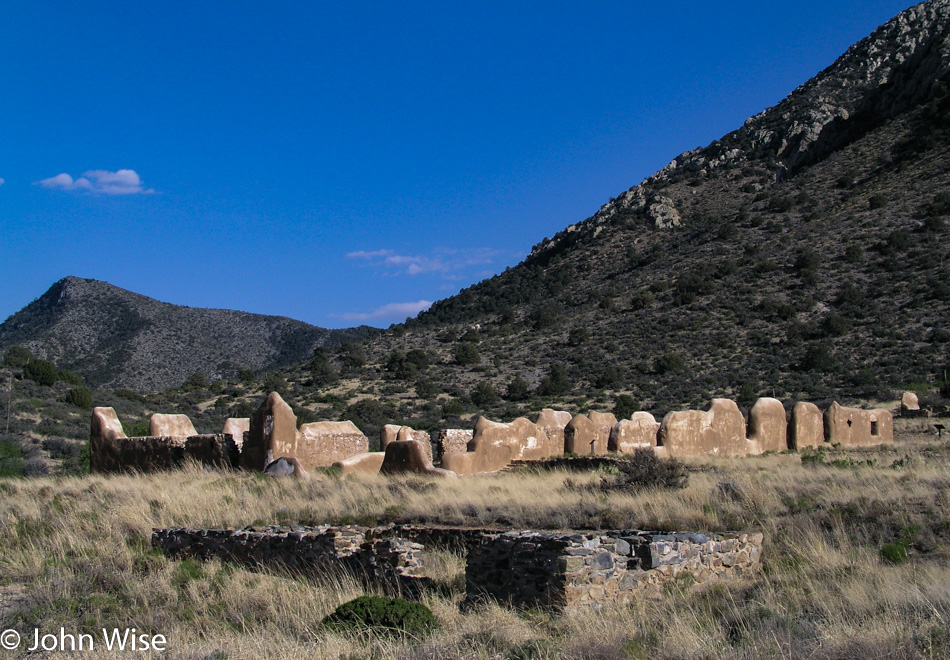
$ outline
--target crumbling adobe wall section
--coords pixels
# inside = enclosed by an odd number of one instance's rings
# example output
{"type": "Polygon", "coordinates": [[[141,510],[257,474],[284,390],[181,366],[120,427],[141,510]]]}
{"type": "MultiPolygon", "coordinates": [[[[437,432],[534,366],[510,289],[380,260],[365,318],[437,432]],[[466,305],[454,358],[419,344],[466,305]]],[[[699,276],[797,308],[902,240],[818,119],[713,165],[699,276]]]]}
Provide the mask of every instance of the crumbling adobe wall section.
{"type": "Polygon", "coordinates": [[[177,437],[186,437],[198,435],[198,433],[190,419],[186,414],[169,414],[155,413],[150,417],[149,426],[149,436],[154,437],[162,436],[177,437]]]}
{"type": "Polygon", "coordinates": [[[387,447],[391,442],[412,440],[418,443],[425,454],[429,463],[433,462],[431,439],[429,433],[425,431],[412,429],[411,427],[392,424],[387,424],[382,427],[380,433],[380,451],[385,452],[387,447]]]}
{"type": "Polygon", "coordinates": [[[184,438],[167,436],[105,439],[101,438],[91,441],[90,456],[91,471],[98,473],[116,473],[134,471],[145,473],[180,468],[189,460],[215,467],[236,467],[238,453],[228,437],[223,434],[209,434],[184,438]]]}
{"type": "Polygon", "coordinates": [[[151,436],[132,438],[126,437],[114,409],[98,407],[93,410],[90,435],[90,470],[95,473],[116,473],[132,471],[149,472],[179,468],[189,460],[216,467],[235,467],[238,460],[238,449],[227,434],[193,435],[189,437],[173,436],[151,436]]]}
{"type": "Polygon", "coordinates": [[[566,426],[570,423],[572,416],[569,412],[544,408],[541,412],[536,423],[538,429],[545,437],[546,452],[549,457],[559,456],[565,453],[565,440],[564,431],[566,426]]]}
{"type": "Polygon", "coordinates": [[[468,443],[472,440],[474,431],[469,429],[445,429],[439,432],[439,461],[445,456],[451,454],[459,454],[467,452],[468,443]]]}
{"type": "Polygon", "coordinates": [[[335,462],[369,451],[369,440],[352,421],[322,421],[301,425],[294,455],[307,470],[317,467],[329,467],[335,462]]]}
{"type": "Polygon", "coordinates": [[[733,400],[717,398],[712,400],[709,411],[686,410],[670,412],[663,418],[658,437],[658,445],[664,447],[666,455],[673,457],[698,456],[707,455],[731,457],[739,457],[757,453],[754,443],[747,440],[745,419],[733,400]]]}
{"type": "Polygon", "coordinates": [[[834,401],[824,413],[824,430],[826,442],[847,447],[859,447],[880,445],[893,442],[893,418],[890,412],[882,409],[868,410],[845,407],[834,401]]]}
{"type": "Polygon", "coordinates": [[[597,608],[612,602],[626,603],[642,595],[656,591],[685,571],[696,582],[745,576],[758,569],[762,550],[763,534],[707,534],[628,532],[619,531],[588,534],[509,532],[488,537],[471,551],[466,569],[466,601],[473,602],[487,597],[520,607],[540,607],[563,610],[579,608],[597,608]]]}
{"type": "Polygon", "coordinates": [[[794,405],[787,431],[789,448],[798,451],[809,448],[821,447],[824,442],[824,430],[822,413],[814,403],[800,401],[794,405]]]}
{"type": "Polygon", "coordinates": [[[475,424],[474,433],[465,453],[454,453],[443,456],[442,467],[458,474],[469,474],[495,472],[505,467],[513,460],[537,460],[545,457],[547,437],[539,430],[536,424],[525,418],[518,418],[509,423],[500,423],[491,421],[483,417],[479,417],[475,424]]]}
{"type": "Polygon", "coordinates": [[[749,419],[747,429],[747,437],[751,444],[750,451],[757,453],[763,453],[768,451],[779,452],[788,450],[786,410],[779,399],[768,397],[757,399],[749,412],[749,419]]]}
{"type": "Polygon", "coordinates": [[[611,430],[608,443],[608,451],[623,453],[633,453],[638,449],[651,449],[657,447],[657,437],[660,425],[651,413],[642,411],[634,412],[630,419],[621,420],[614,425],[611,430]]]}

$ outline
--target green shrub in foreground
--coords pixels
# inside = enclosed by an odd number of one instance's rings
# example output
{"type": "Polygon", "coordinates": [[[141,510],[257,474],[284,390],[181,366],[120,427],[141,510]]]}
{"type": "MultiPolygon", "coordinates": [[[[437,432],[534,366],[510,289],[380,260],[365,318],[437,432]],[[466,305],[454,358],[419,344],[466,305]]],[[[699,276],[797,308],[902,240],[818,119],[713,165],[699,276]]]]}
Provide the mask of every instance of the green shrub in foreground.
{"type": "Polygon", "coordinates": [[[367,630],[395,635],[402,633],[414,636],[425,636],[441,627],[428,607],[419,603],[410,602],[400,598],[388,598],[377,596],[361,596],[340,606],[323,620],[323,625],[330,630],[337,632],[367,630]]]}

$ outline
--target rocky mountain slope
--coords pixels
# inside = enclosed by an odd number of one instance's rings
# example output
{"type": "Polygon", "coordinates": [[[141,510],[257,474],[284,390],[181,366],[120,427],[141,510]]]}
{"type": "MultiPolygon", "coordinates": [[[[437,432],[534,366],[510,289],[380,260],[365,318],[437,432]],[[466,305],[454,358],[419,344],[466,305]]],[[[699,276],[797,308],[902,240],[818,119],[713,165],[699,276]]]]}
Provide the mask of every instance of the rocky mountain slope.
{"type": "Polygon", "coordinates": [[[478,382],[487,383],[502,399],[514,377],[523,378],[535,392],[544,393],[553,365],[564,366],[567,392],[632,395],[640,404],[662,410],[719,395],[746,398],[766,394],[788,399],[879,395],[891,388],[942,383],[950,354],[950,259],[945,217],[950,211],[950,1],[936,0],[911,8],[884,25],[774,107],[749,119],[742,127],[705,147],[682,154],[647,180],[617,196],[589,218],[538,244],[522,264],[438,303],[390,336],[373,340],[369,361],[384,367],[395,351],[428,350],[435,365],[425,376],[464,398],[478,382]],[[454,358],[459,342],[476,344],[481,360],[467,367],[454,358]]]}
{"type": "Polygon", "coordinates": [[[309,357],[316,346],[334,346],[345,340],[367,336],[375,331],[367,327],[350,330],[328,330],[283,317],[260,315],[228,310],[191,308],[164,303],[99,281],[68,277],[57,282],[44,294],[0,325],[0,350],[15,345],[25,346],[37,356],[80,374],[90,385],[152,391],[180,385],[194,373],[202,373],[210,380],[235,379],[241,369],[261,370],[288,367],[309,357]]]}

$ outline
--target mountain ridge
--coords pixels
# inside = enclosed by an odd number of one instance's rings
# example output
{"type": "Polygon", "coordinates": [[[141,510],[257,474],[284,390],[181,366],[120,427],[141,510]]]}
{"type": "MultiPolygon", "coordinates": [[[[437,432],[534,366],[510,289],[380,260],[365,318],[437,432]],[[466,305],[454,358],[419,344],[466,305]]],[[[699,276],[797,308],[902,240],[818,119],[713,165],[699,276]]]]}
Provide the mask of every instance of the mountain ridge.
{"type": "Polygon", "coordinates": [[[92,385],[151,391],[179,385],[197,371],[210,379],[235,378],[241,369],[261,370],[287,367],[309,357],[316,346],[331,345],[370,334],[375,330],[365,327],[346,330],[327,330],[282,316],[270,316],[232,310],[186,307],[163,302],[100,281],[69,276],[54,283],[49,290],[0,325],[0,349],[16,344],[24,346],[39,357],[80,374],[92,385]]]}

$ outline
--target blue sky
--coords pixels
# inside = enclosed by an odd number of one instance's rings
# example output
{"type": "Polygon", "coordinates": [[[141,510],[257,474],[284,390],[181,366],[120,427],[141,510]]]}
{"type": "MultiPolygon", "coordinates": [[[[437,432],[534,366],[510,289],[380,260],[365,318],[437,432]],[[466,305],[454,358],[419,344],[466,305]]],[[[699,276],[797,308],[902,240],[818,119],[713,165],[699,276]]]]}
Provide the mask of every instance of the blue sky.
{"type": "Polygon", "coordinates": [[[610,2],[239,2],[87,3],[9,0],[0,9],[0,82],[6,98],[0,106],[0,320],[8,317],[66,275],[98,279],[171,303],[289,316],[321,326],[388,325],[520,261],[534,244],[596,211],[604,202],[650,175],[684,150],[708,144],[781,99],[910,3],[905,1],[668,3],[610,2]]]}

